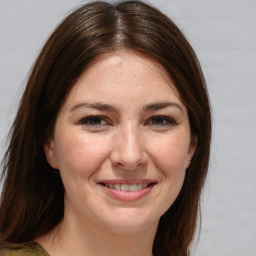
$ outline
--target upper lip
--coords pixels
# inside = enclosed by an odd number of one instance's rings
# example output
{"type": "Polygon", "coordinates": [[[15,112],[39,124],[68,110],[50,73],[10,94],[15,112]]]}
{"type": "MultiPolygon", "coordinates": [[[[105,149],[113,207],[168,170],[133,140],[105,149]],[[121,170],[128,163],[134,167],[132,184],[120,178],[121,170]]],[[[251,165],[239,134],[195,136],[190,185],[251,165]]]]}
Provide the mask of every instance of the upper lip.
{"type": "Polygon", "coordinates": [[[145,183],[149,184],[153,183],[157,183],[157,181],[152,179],[110,179],[106,180],[101,180],[96,183],[101,184],[130,184],[128,185],[137,184],[141,184],[145,183]]]}

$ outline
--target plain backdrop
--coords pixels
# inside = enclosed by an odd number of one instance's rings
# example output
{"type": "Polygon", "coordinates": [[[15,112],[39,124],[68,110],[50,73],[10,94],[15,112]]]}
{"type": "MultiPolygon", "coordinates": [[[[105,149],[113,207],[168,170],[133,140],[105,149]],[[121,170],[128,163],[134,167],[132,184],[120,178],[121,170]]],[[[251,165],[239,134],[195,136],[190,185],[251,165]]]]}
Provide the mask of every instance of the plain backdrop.
{"type": "MultiPolygon", "coordinates": [[[[150,2],[172,18],[185,34],[194,48],[200,60],[207,82],[212,104],[213,114],[213,140],[212,153],[209,174],[202,204],[202,225],[201,234],[194,255],[199,256],[239,256],[243,255],[250,256],[256,255],[255,245],[256,241],[256,81],[256,0],[151,0],[150,2]]],[[[27,74],[39,51],[50,33],[64,16],[73,9],[87,1],[73,0],[0,0],[0,136],[1,146],[0,157],[2,157],[5,148],[4,141],[13,120],[19,99],[25,84],[27,74]]]]}

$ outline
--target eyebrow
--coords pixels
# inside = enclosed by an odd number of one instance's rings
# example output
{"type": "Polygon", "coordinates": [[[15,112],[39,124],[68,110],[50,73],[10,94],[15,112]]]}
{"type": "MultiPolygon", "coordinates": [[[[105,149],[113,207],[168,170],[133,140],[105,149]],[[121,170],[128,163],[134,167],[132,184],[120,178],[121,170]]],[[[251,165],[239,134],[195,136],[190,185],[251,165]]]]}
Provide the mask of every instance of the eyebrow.
{"type": "Polygon", "coordinates": [[[145,111],[155,111],[163,109],[169,107],[173,107],[178,108],[182,113],[183,111],[182,107],[178,104],[173,102],[157,102],[155,103],[154,103],[147,105],[142,109],[145,111]]]}
{"type": "Polygon", "coordinates": [[[83,102],[78,104],[77,104],[72,107],[70,111],[71,112],[75,111],[77,109],[86,107],[108,112],[118,112],[118,110],[113,106],[108,104],[100,103],[101,102],[97,103],[91,103],[83,102]]]}
{"type": "MultiPolygon", "coordinates": [[[[98,102],[96,103],[91,103],[83,102],[73,106],[70,110],[70,112],[72,112],[80,108],[90,108],[103,111],[110,112],[119,112],[117,108],[115,106],[108,104],[98,102]]],[[[174,107],[178,109],[183,113],[183,109],[182,108],[179,104],[172,102],[155,102],[157,103],[152,103],[147,105],[143,107],[143,111],[145,112],[154,111],[160,110],[169,107],[174,107]]]]}

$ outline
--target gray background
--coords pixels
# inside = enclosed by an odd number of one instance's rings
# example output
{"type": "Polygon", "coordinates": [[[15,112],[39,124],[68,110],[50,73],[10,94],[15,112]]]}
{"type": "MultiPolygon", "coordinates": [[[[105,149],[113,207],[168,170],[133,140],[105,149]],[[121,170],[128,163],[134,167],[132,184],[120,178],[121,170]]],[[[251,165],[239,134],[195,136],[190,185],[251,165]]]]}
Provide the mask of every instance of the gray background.
{"type": "MultiPolygon", "coordinates": [[[[202,206],[202,213],[203,217],[201,233],[194,254],[198,256],[211,256],[222,255],[227,256],[256,255],[255,245],[256,241],[256,113],[256,0],[151,0],[150,2],[167,14],[182,28],[198,55],[202,65],[207,81],[212,103],[214,125],[212,154],[208,180],[205,188],[202,206]]],[[[71,0],[0,0],[0,141],[4,140],[10,127],[29,70],[39,51],[49,34],[59,21],[72,9],[87,1],[71,0]]],[[[2,142],[0,158],[3,154],[4,145],[2,142]]]]}

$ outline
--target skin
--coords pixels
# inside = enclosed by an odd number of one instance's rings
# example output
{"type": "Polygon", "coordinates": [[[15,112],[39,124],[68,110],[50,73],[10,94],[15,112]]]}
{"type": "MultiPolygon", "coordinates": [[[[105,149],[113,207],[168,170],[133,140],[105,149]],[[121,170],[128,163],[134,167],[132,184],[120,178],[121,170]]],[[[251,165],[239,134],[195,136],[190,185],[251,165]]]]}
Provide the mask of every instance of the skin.
{"type": "Polygon", "coordinates": [[[152,254],[152,247],[159,219],[167,210],[177,198],[183,183],[186,169],[195,150],[195,144],[191,138],[189,121],[186,108],[182,103],[175,87],[169,76],[160,64],[137,52],[127,50],[112,52],[98,57],[84,72],[73,87],[59,113],[57,118],[53,135],[45,145],[45,151],[49,164],[54,168],[59,169],[65,189],[65,206],[64,219],[58,227],[49,233],[37,239],[52,256],[63,255],[131,255],[148,256],[152,254]],[[155,182],[147,194],[136,200],[120,200],[107,193],[100,181],[116,180],[132,183],[139,183],[145,179],[155,182]]]}

